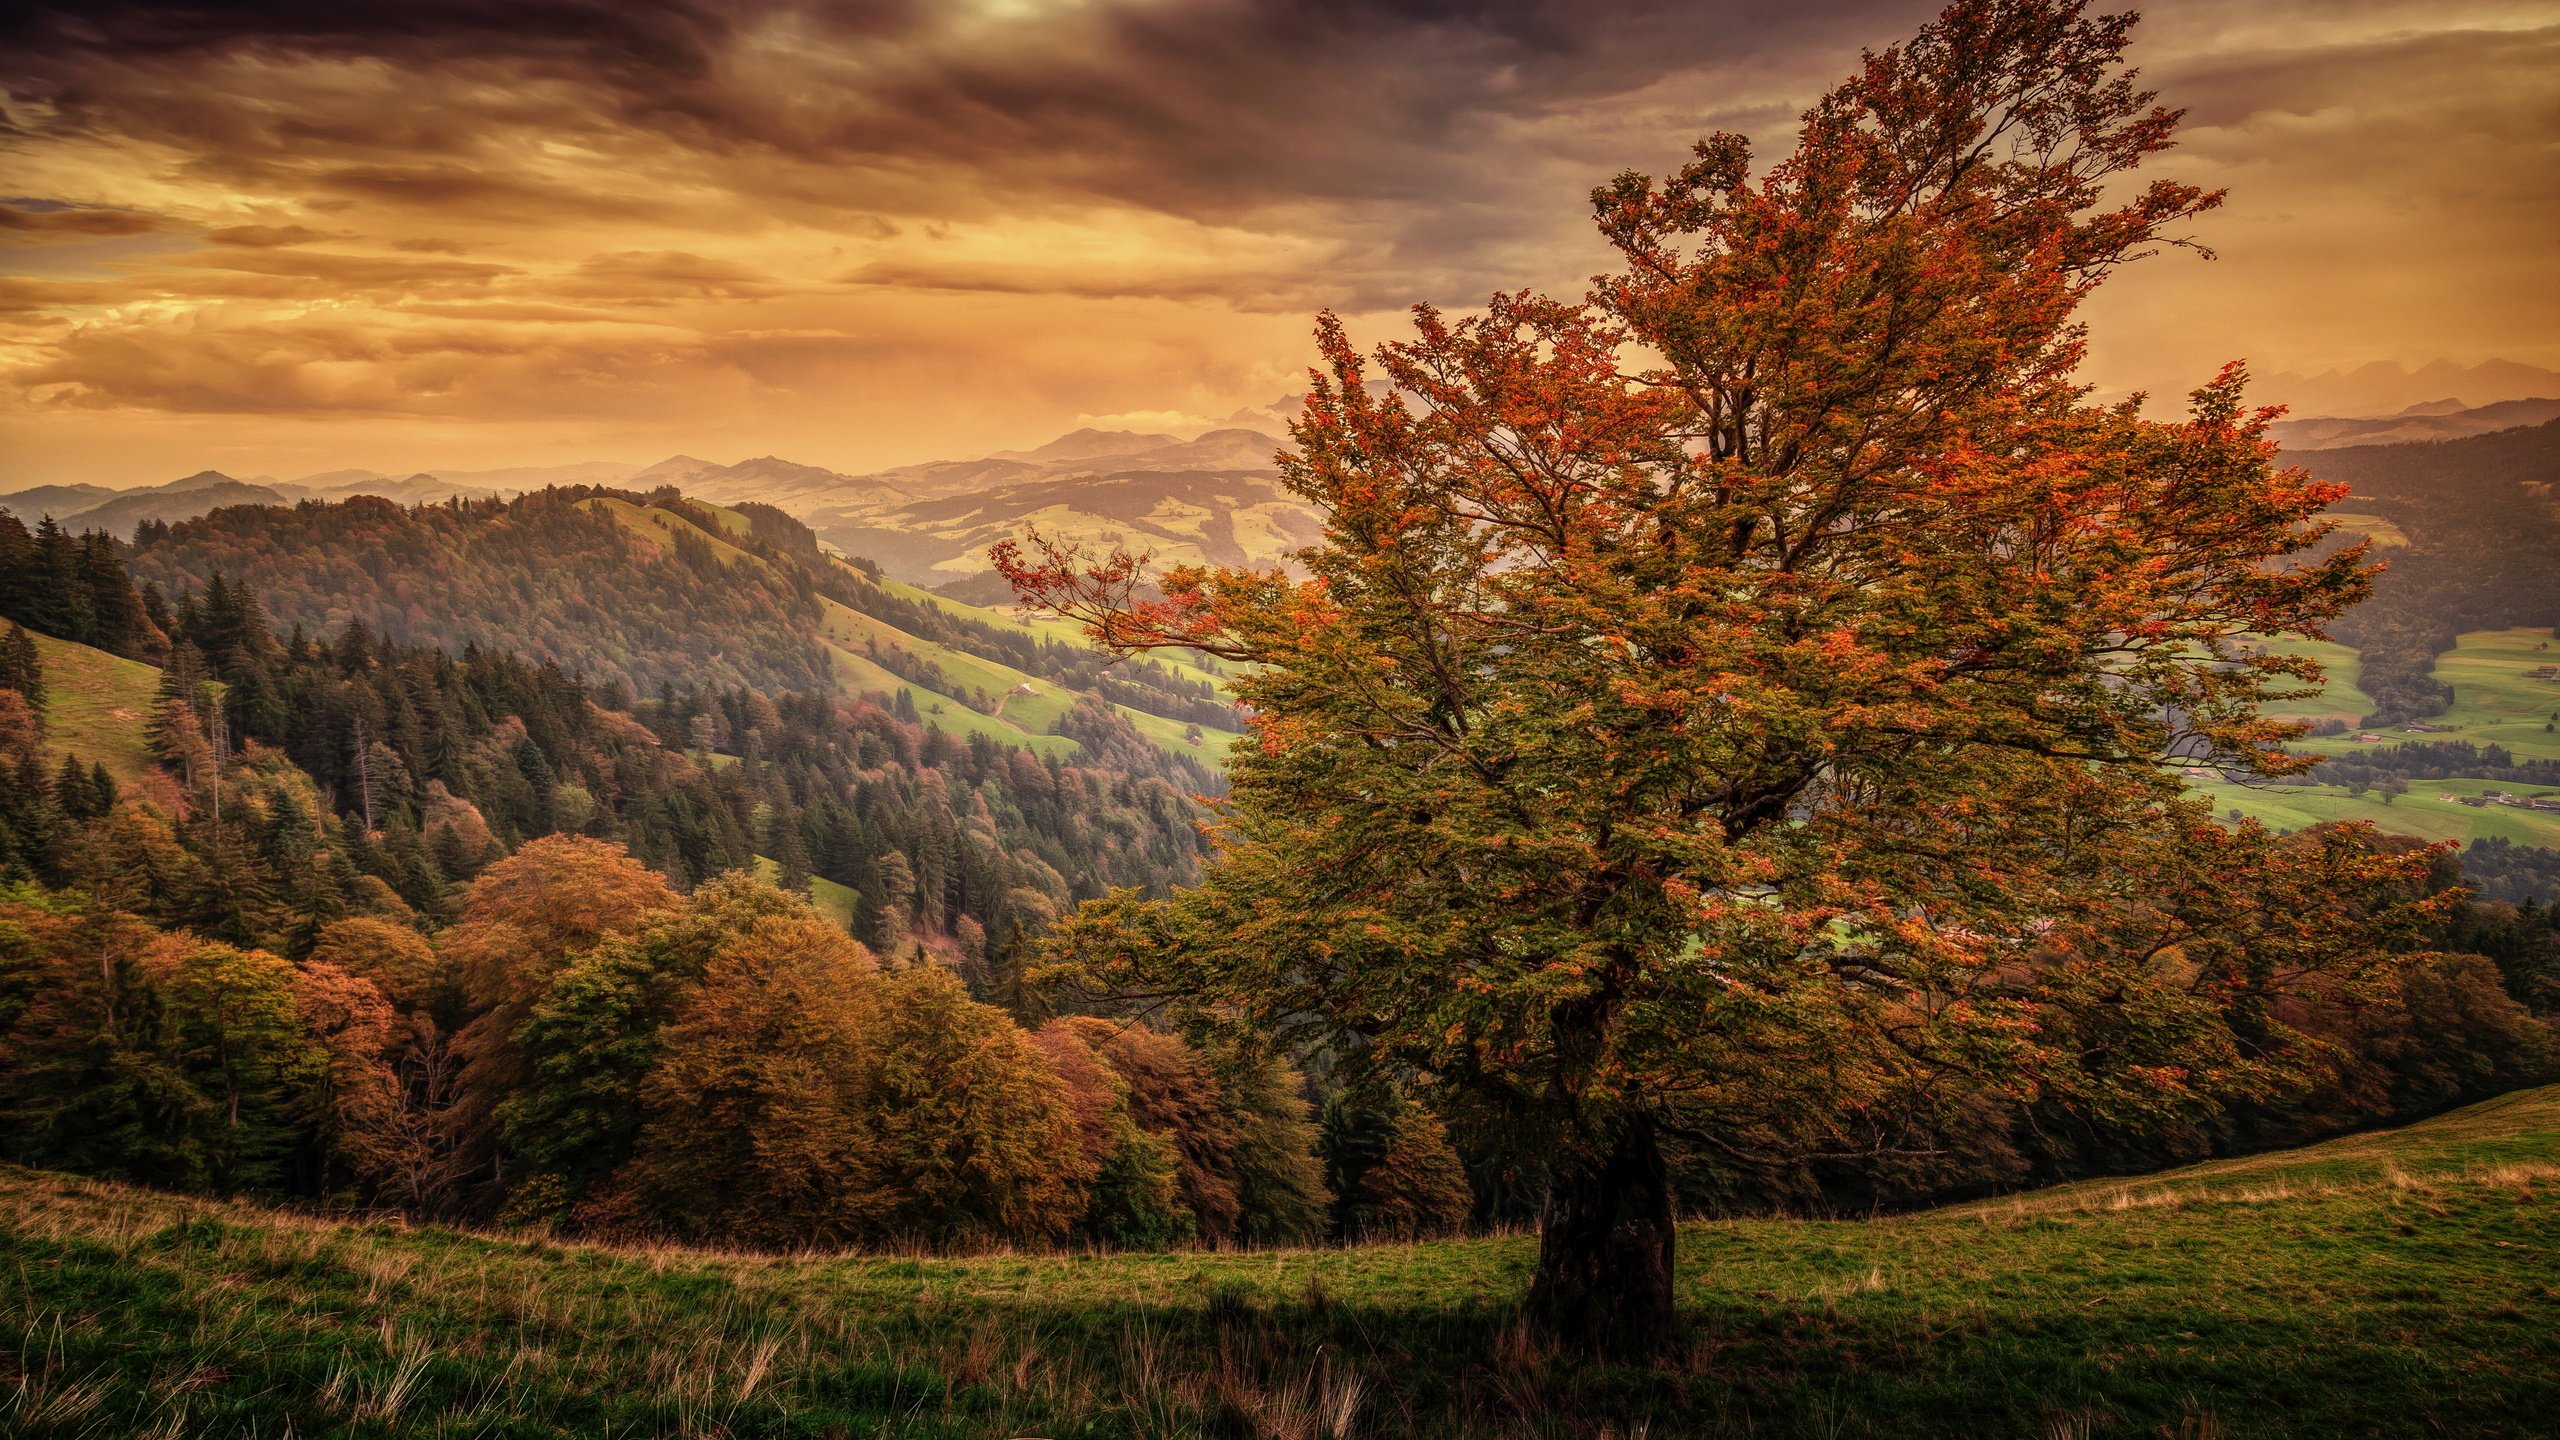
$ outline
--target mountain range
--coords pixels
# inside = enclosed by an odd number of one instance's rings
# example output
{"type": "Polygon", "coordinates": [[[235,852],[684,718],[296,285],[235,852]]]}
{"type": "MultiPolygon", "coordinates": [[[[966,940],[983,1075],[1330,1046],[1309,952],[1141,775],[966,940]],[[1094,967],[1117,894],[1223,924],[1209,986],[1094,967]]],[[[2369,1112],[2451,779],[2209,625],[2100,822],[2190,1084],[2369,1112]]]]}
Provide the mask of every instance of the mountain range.
{"type": "Polygon", "coordinates": [[[73,532],[97,529],[128,537],[143,520],[182,521],[233,505],[282,505],[371,494],[406,505],[509,495],[557,485],[602,485],[642,492],[670,486],[719,505],[767,504],[797,517],[828,544],[871,561],[892,578],[933,587],[987,574],[986,550],[1032,526],[1063,539],[1146,551],[1162,563],[1272,564],[1317,537],[1313,516],[1278,486],[1275,457],[1284,442],[1263,431],[1236,426],[1185,439],[1170,434],[1084,428],[1038,447],[854,475],[764,455],[727,465],[680,453],[644,467],[609,461],[503,470],[421,472],[403,476],[343,469],[287,481],[206,471],[161,485],[119,491],[92,485],[45,486],[0,496],[0,506],[30,521],[47,514],[73,532]]]}
{"type": "Polygon", "coordinates": [[[2377,362],[2313,374],[2277,373],[2252,384],[2251,395],[2287,405],[2298,416],[2387,416],[2446,397],[2462,407],[2483,407],[2506,401],[2560,395],[2560,371],[2501,358],[2466,366],[2439,359],[2412,370],[2394,362],[2377,362]]]}
{"type": "MultiPolygon", "coordinates": [[[[1158,562],[1273,566],[1320,535],[1315,515],[1279,484],[1276,459],[1285,442],[1266,430],[1234,425],[1188,438],[1162,433],[1084,427],[1034,448],[850,474],[766,454],[728,464],[679,453],[645,466],[602,460],[554,466],[410,473],[339,469],[284,482],[264,475],[244,480],[209,470],[161,485],[120,491],[93,485],[51,485],[0,496],[0,506],[28,520],[49,514],[67,529],[128,535],[144,520],[175,522],[233,505],[285,505],[373,494],[406,505],[512,495],[557,485],[607,486],[644,494],[667,487],[718,505],[767,504],[801,521],[828,546],[866,560],[892,579],[985,603],[1004,599],[985,558],[990,545],[1030,530],[1095,549],[1128,548],[1158,562]]],[[[2456,439],[2560,419],[2560,399],[2524,397],[2468,405],[2459,394],[2382,413],[2350,413],[2280,421],[2272,434],[2290,452],[2456,439]]],[[[2560,395],[2560,374],[2506,363],[2465,369],[2440,363],[2415,373],[2368,366],[2347,376],[2366,388],[2427,378],[2470,387],[2550,381],[2548,392],[2560,395]]]]}
{"type": "Polygon", "coordinates": [[[2322,417],[2281,421],[2270,428],[2274,437],[2288,451],[2311,451],[2353,446],[2447,440],[2544,423],[2560,416],[2560,399],[2528,398],[2469,407],[2452,398],[2407,407],[2395,414],[2378,417],[2322,417]]]}

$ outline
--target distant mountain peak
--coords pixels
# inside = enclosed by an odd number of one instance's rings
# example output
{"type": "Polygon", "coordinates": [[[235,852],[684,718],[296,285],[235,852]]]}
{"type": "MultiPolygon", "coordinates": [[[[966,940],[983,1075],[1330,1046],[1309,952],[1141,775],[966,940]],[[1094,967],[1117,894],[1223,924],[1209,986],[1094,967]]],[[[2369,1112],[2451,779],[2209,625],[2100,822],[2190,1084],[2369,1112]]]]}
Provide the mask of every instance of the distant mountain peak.
{"type": "Polygon", "coordinates": [[[671,481],[679,484],[688,479],[725,468],[719,464],[679,452],[631,474],[627,479],[634,484],[649,481],[671,481]]]}
{"type": "Polygon", "coordinates": [[[2269,375],[2252,389],[2269,399],[2288,405],[2296,416],[2393,418],[2415,406],[2452,402],[2465,409],[2560,394],[2560,372],[2506,359],[2491,359],[2467,366],[2440,358],[2413,369],[2395,361],[2378,361],[2311,374],[2280,372],[2269,375]]]}
{"type": "Polygon", "coordinates": [[[1075,461],[1110,455],[1130,454],[1181,443],[1177,437],[1166,434],[1082,427],[1029,451],[998,451],[986,458],[1053,463],[1075,461]]]}

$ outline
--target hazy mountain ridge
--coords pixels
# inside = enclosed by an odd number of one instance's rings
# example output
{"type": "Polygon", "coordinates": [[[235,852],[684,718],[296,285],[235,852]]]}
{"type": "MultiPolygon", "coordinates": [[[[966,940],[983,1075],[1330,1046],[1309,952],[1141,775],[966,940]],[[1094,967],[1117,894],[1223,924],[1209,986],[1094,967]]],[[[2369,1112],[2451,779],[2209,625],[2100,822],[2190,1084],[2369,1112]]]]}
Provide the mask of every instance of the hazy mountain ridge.
{"type": "Polygon", "coordinates": [[[2390,416],[2449,397],[2465,406],[2480,407],[2506,401],[2560,395],[2560,371],[2498,358],[2466,366],[2441,358],[2412,370],[2396,362],[2381,361],[2309,375],[2277,372],[2252,386],[2252,393],[2287,405],[2294,413],[2309,416],[2390,416]]]}
{"type": "Polygon", "coordinates": [[[2538,425],[2560,417],[2560,399],[2536,397],[2471,406],[2449,399],[2410,406],[2392,415],[2377,417],[2315,417],[2281,421],[2270,427],[2272,436],[2288,451],[2312,451],[2346,447],[2455,439],[2523,426],[2538,425]]]}
{"type": "Polygon", "coordinates": [[[118,490],[88,485],[44,486],[0,496],[0,506],[31,522],[49,516],[70,531],[102,530],[128,539],[137,525],[150,521],[178,523],[233,505],[285,506],[307,501],[333,502],[368,495],[406,506],[463,498],[495,498],[550,484],[595,483],[552,472],[575,472],[583,476],[609,470],[627,472],[633,467],[595,462],[571,466],[478,472],[418,473],[399,478],[358,470],[325,472],[289,483],[265,477],[245,481],[211,469],[161,485],[118,490]],[[476,477],[514,477],[541,476],[539,485],[476,483],[476,477]]]}
{"type": "Polygon", "coordinates": [[[1314,514],[1277,485],[1275,457],[1284,442],[1263,431],[1233,426],[1185,439],[1158,433],[1080,429],[1031,450],[1001,451],[977,459],[928,462],[855,476],[766,456],[724,466],[680,454],[634,472],[621,482],[636,489],[669,483],[717,504],[769,503],[797,517],[829,543],[873,561],[893,578],[931,585],[986,572],[988,547],[1030,529],[1099,546],[1123,545],[1152,553],[1160,563],[1272,564],[1317,537],[1314,514]]]}

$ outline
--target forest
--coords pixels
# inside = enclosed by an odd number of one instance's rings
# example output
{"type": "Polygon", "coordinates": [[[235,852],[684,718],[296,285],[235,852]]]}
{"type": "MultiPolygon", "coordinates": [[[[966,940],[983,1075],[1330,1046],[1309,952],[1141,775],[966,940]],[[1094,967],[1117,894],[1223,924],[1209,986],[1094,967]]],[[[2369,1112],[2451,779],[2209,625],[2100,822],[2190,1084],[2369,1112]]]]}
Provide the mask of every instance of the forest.
{"type": "Polygon", "coordinates": [[[2368,723],[2386,724],[2440,713],[2451,697],[2431,675],[2434,659],[2467,630],[2560,625],[2560,526],[2543,495],[2560,454],[2560,421],[2428,444],[2379,445],[2310,452],[2299,458],[2313,474],[2352,487],[2354,507],[2397,524],[2409,543],[2395,548],[2370,600],[2340,618],[2334,634],[2361,653],[2360,684],[2380,707],[2368,723]]]}
{"type": "Polygon", "coordinates": [[[276,630],[257,594],[226,574],[134,585],[124,544],[0,518],[0,591],[11,626],[0,644],[0,737],[19,781],[0,801],[8,890],[0,923],[0,1095],[10,1160],[173,1187],[562,1226],[590,1234],[685,1235],[789,1246],[826,1242],[1244,1244],[1447,1229],[1467,1215],[1468,1187],[1439,1122],[1407,1103],[1337,1094],[1319,1115],[1303,1076],[1267,1051],[1132,1020],[1051,1012],[1021,975],[1030,940],[1073,904],[1125,886],[1157,894],[1197,873],[1199,810],[1184,769],[1090,699],[1060,727],[1080,737],[1082,764],[945,735],[843,694],[669,685],[647,702],[591,691],[552,660],[386,639],[357,617],[323,640],[276,630]],[[155,783],[125,792],[76,747],[111,737],[47,733],[47,672],[27,629],[160,664],[160,692],[142,731],[155,783]],[[839,914],[812,907],[813,880],[848,898],[839,914]]]}

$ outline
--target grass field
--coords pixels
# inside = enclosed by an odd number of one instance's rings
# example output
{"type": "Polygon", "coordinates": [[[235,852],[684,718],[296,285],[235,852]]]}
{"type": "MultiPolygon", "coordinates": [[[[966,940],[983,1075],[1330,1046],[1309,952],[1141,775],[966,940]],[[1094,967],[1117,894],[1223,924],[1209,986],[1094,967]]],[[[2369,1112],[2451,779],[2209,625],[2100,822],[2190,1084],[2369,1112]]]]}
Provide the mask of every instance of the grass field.
{"type": "MultiPolygon", "coordinates": [[[[842,927],[851,928],[859,895],[852,888],[819,876],[811,876],[809,896],[817,912],[842,927]]],[[[754,858],[757,877],[771,883],[778,883],[781,873],[780,863],[761,854],[754,858]]]]}
{"type": "Polygon", "coordinates": [[[2342,531],[2371,540],[2376,550],[2386,550],[2405,547],[2410,543],[2407,534],[2397,523],[2385,517],[2368,514],[2332,511],[2324,517],[2336,522],[2342,531]]]}
{"type": "Polygon", "coordinates": [[[2356,651],[2339,643],[2287,636],[2259,643],[2268,652],[2313,658],[2322,665],[2325,679],[2317,694],[2267,705],[2267,715],[2315,721],[2337,719],[2352,726],[2374,710],[2372,699],[2357,686],[2361,663],[2356,651]]]}
{"type": "Polygon", "coordinates": [[[1223,768],[1228,749],[1241,735],[1237,732],[1214,727],[1202,727],[1202,741],[1196,745],[1187,740],[1187,728],[1184,723],[1122,705],[1114,705],[1115,709],[1137,729],[1140,734],[1162,748],[1197,759],[1212,767],[1223,768]]]}
{"type": "Polygon", "coordinates": [[[2479,795],[2497,789],[2531,796],[2553,793],[2547,789],[2470,779],[2411,781],[2409,792],[2388,805],[2372,794],[2351,798],[2341,786],[2242,785],[2219,781],[2190,781],[2190,790],[2211,800],[2218,816],[2234,809],[2275,829],[2294,830],[2333,821],[2369,821],[2382,831],[2430,840],[2452,840],[2466,845],[2474,838],[2504,838],[2518,844],[2560,848],[2560,813],[2535,812],[2499,805],[2473,807],[2440,798],[2446,795],[2479,795]]]}
{"type": "MultiPolygon", "coordinates": [[[[987,734],[1009,744],[1026,744],[1044,753],[1076,754],[1075,743],[1048,733],[1073,707],[1078,693],[985,658],[908,634],[892,624],[826,599],[823,632],[840,656],[836,663],[839,683],[851,691],[895,694],[903,689],[931,723],[954,734],[987,734]],[[903,680],[863,653],[872,645],[899,648],[936,663],[954,686],[981,691],[997,702],[993,715],[934,715],[931,707],[967,711],[965,703],[903,680]]],[[[1205,726],[1200,744],[1187,740],[1185,724],[1122,705],[1113,706],[1145,739],[1165,750],[1219,767],[1237,732],[1205,726]]],[[[919,588],[891,584],[892,593],[1015,629],[1033,628],[998,612],[952,602],[919,588]]],[[[1196,678],[1210,679],[1193,666],[1172,667],[1196,678]]],[[[1080,630],[1068,638],[1082,644],[1080,630]]]]}
{"type": "MultiPolygon", "coordinates": [[[[2528,672],[2543,665],[2560,665],[2560,646],[2547,629],[2468,632],[2437,662],[2433,674],[2453,687],[2454,701],[2446,713],[2425,719],[2426,731],[2388,726],[2374,745],[2358,743],[2352,734],[2305,739],[2298,748],[2348,760],[2381,746],[2442,740],[2503,745],[2520,759],[2560,759],[2560,730],[2544,730],[2560,712],[2560,680],[2528,679],[2528,672]]],[[[2518,844],[2560,848],[2560,815],[2499,806],[2471,807],[2443,798],[2503,790],[2538,796],[2548,789],[2471,779],[2411,782],[2410,792],[2388,805],[2372,794],[2352,798],[2339,786],[2245,786],[2216,781],[2193,781],[2190,788],[2212,799],[2217,815],[2238,811],[2282,830],[2341,820],[2367,820],[2386,832],[2466,844],[2477,838],[2503,838],[2518,844]]],[[[2270,713],[2298,719],[2360,721],[2373,702],[2355,686],[2357,662],[2353,652],[2326,642],[2285,640],[2279,648],[2320,658],[2330,675],[2321,695],[2268,708],[2270,713]]]]}
{"type": "Polygon", "coordinates": [[[959,701],[912,684],[864,656],[831,643],[827,648],[839,684],[847,693],[893,696],[903,692],[927,726],[963,738],[981,734],[1002,744],[1027,748],[1045,756],[1074,757],[1083,748],[1070,737],[1026,731],[1006,720],[974,711],[959,701]]]}
{"type": "MultiPolygon", "coordinates": [[[[2437,658],[2432,674],[2453,688],[2454,701],[2445,713],[2423,719],[2427,730],[2412,732],[2403,725],[2377,731],[2384,743],[2451,740],[2503,745],[2520,758],[2560,759],[2560,729],[2544,730],[2560,713],[2560,679],[2530,679],[2527,672],[2545,665],[2560,666],[2560,645],[2548,630],[2520,629],[2468,632],[2458,637],[2455,648],[2437,658]]],[[[2303,741],[2303,748],[2348,758],[2363,748],[2349,736],[2331,736],[2303,741]]]]}
{"type": "Polygon", "coordinates": [[[2427,723],[2450,727],[2451,734],[2419,738],[2464,739],[2480,745],[2502,744],[2521,757],[2560,759],[2560,732],[2543,728],[2560,716],[2560,679],[2528,679],[2527,672],[2543,666],[2560,666],[2560,648],[2551,631],[2520,629],[2468,633],[2459,638],[2457,649],[2438,659],[2434,674],[2453,688],[2454,700],[2448,711],[2427,723]]]}
{"type": "Polygon", "coordinates": [[[161,676],[157,667],[30,631],[44,669],[46,689],[46,758],[57,765],[64,754],[77,754],[85,761],[102,764],[121,786],[131,787],[153,773],[146,729],[161,676]]]}
{"type": "MultiPolygon", "coordinates": [[[[955,616],[1081,648],[1090,643],[1081,624],[1051,616],[1024,616],[1012,610],[973,605],[943,596],[923,588],[883,577],[873,583],[900,598],[940,608],[955,616]]],[[[1195,664],[1186,651],[1160,650],[1145,653],[1178,677],[1218,685],[1221,678],[1195,664]]]]}
{"type": "Polygon", "coordinates": [[[385,1223],[346,1224],[16,1170],[0,1177],[0,1431],[19,1435],[1199,1437],[1985,1437],[2549,1436],[2560,1395],[2560,1088],[2517,1094],[2395,1133],[1879,1221],[1727,1221],[1683,1227],[1679,1293],[1688,1330],[1657,1367],[1578,1369],[1543,1351],[1512,1319],[1536,1246],[1524,1236],[1338,1250],[1214,1254],[759,1257],[665,1248],[621,1250],[385,1223]]]}

